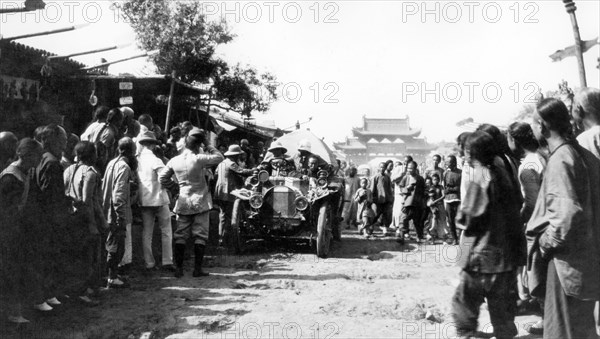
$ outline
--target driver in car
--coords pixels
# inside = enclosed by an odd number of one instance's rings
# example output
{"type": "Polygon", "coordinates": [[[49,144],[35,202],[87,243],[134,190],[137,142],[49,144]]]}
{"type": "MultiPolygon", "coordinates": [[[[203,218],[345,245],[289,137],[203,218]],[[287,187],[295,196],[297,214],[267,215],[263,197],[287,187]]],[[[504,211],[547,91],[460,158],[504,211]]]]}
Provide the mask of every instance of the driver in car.
{"type": "Polygon", "coordinates": [[[286,155],[287,150],[280,142],[276,141],[271,144],[271,145],[264,159],[259,167],[262,170],[266,170],[271,176],[276,172],[282,175],[286,175],[291,172],[295,170],[294,160],[290,157],[286,155]]]}

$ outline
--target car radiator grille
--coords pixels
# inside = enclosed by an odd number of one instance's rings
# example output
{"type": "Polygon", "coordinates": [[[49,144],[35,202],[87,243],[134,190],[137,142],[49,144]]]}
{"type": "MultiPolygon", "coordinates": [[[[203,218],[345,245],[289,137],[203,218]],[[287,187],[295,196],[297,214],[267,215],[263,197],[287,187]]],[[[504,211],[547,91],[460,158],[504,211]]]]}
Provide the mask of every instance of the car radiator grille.
{"type": "Polygon", "coordinates": [[[274,217],[294,217],[296,210],[294,203],[295,197],[295,193],[288,188],[283,186],[281,187],[275,187],[273,191],[271,204],[274,213],[274,217]]]}

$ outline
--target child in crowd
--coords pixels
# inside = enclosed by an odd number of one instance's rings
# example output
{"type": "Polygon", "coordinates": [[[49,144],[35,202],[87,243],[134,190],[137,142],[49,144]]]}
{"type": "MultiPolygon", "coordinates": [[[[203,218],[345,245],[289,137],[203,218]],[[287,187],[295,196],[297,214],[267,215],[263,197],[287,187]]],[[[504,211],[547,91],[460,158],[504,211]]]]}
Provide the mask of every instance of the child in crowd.
{"type": "Polygon", "coordinates": [[[363,234],[367,237],[371,236],[373,232],[373,220],[375,215],[374,211],[370,207],[373,201],[373,198],[371,190],[367,188],[369,183],[368,178],[362,178],[360,181],[360,188],[355,192],[354,199],[357,203],[357,211],[356,220],[359,227],[359,234],[363,234]]]}
{"type": "Polygon", "coordinates": [[[425,188],[429,197],[427,203],[427,205],[431,212],[431,218],[427,232],[427,239],[433,242],[437,239],[443,239],[448,233],[446,222],[446,215],[443,201],[445,197],[444,189],[440,183],[440,176],[435,172],[431,177],[431,184],[425,188]]]}

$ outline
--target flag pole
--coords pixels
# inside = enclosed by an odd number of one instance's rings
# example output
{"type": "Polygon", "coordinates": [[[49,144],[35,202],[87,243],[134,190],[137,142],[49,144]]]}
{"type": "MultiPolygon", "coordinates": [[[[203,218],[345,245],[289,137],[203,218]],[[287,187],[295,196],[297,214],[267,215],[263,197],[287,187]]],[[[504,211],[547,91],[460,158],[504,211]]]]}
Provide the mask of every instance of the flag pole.
{"type": "Polygon", "coordinates": [[[576,15],[575,16],[576,7],[575,3],[571,0],[563,0],[564,5],[565,3],[566,10],[570,17],[572,25],[575,40],[576,56],[578,63],[580,82],[581,87],[587,87],[587,83],[586,78],[584,64],[582,49],[582,43],[581,39],[578,25],[576,15]]]}

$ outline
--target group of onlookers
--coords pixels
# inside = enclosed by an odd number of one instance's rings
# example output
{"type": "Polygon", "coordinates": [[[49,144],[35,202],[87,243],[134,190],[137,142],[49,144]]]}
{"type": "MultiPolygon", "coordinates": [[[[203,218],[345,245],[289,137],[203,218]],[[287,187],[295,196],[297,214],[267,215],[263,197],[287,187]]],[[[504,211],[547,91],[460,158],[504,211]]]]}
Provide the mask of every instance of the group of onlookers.
{"type": "Polygon", "coordinates": [[[575,97],[571,113],[562,101],[550,97],[538,102],[531,123],[517,122],[510,125],[505,138],[495,127],[483,126],[460,142],[465,155],[465,165],[463,169],[462,199],[456,221],[464,231],[461,241],[460,282],[452,301],[454,321],[458,329],[458,334],[466,337],[475,336],[480,305],[486,300],[496,338],[513,338],[518,332],[514,322],[515,315],[532,307],[541,308],[543,319],[527,328],[530,333],[543,334],[544,338],[595,338],[599,334],[598,319],[598,302],[600,295],[600,249],[597,245],[600,240],[600,116],[600,93],[599,89],[583,88],[575,97]],[[586,130],[578,136],[574,136],[574,130],[586,130]]]}
{"type": "Polygon", "coordinates": [[[101,105],[95,111],[95,120],[79,138],[58,125],[52,124],[37,128],[32,138],[19,139],[11,132],[0,132],[0,218],[3,226],[0,231],[1,249],[0,264],[3,297],[11,299],[10,321],[21,323],[29,322],[23,317],[22,305],[31,303],[36,311],[49,312],[62,303],[67,294],[88,305],[96,305],[103,272],[107,274],[106,287],[111,288],[128,287],[125,270],[132,263],[132,247],[131,228],[134,218],[133,205],[138,206],[142,224],[142,248],[146,270],[156,269],[152,240],[155,224],[160,227],[162,268],[182,277],[185,242],[189,237],[194,239],[195,262],[194,276],[204,276],[201,266],[209,228],[208,212],[212,207],[212,199],[208,187],[209,168],[223,161],[223,155],[209,143],[206,132],[187,122],[171,129],[168,141],[149,115],[143,114],[136,119],[132,110],[127,107],[109,109],[101,105]],[[176,231],[172,229],[171,208],[177,216],[176,231]]]}
{"type": "Polygon", "coordinates": [[[390,160],[379,164],[378,173],[371,177],[358,177],[356,168],[352,166],[347,169],[345,175],[345,202],[342,214],[347,228],[356,225],[360,233],[368,238],[372,236],[376,225],[380,226],[384,236],[389,235],[394,228],[400,242],[410,238],[409,229],[411,222],[416,232],[417,242],[443,240],[456,244],[459,238],[454,220],[460,201],[461,170],[457,166],[457,158],[453,155],[447,156],[445,169],[440,167],[442,157],[436,154],[432,157],[433,163],[421,176],[417,164],[410,155],[405,157],[404,162],[390,160]]]}
{"type": "Polygon", "coordinates": [[[486,300],[496,338],[513,338],[518,332],[513,320],[519,312],[541,311],[544,318],[526,329],[533,334],[543,334],[545,338],[595,338],[600,332],[598,321],[598,301],[600,297],[600,169],[600,89],[584,88],[575,95],[573,107],[569,109],[562,101],[552,98],[541,99],[538,103],[531,122],[513,122],[505,132],[490,124],[483,124],[474,132],[464,132],[457,138],[458,154],[445,157],[445,169],[440,168],[441,156],[433,155],[433,165],[421,175],[415,162],[408,155],[403,163],[382,162],[375,177],[358,178],[356,168],[350,167],[346,173],[346,190],[343,216],[348,226],[355,225],[368,237],[378,224],[385,235],[394,227],[401,243],[407,238],[411,220],[419,241],[449,236],[450,243],[460,245],[460,282],[452,301],[454,322],[461,337],[477,336],[479,308],[486,300]],[[577,137],[574,131],[584,131],[577,137]]]}
{"type": "Polygon", "coordinates": [[[213,208],[213,196],[219,208],[219,242],[222,246],[228,237],[234,198],[231,192],[244,184],[244,179],[259,170],[280,171],[302,168],[298,173],[309,175],[319,169],[319,157],[310,153],[310,142],[302,141],[298,148],[303,155],[294,160],[286,155],[287,150],[278,142],[273,142],[267,149],[261,141],[252,148],[245,138],[221,152],[210,144],[208,133],[186,121],[170,130],[168,139],[148,114],[142,114],[136,120],[130,107],[112,108],[100,106],[95,109],[95,118],[80,137],[55,124],[38,127],[32,137],[19,140],[12,132],[0,132],[0,218],[3,226],[0,230],[2,253],[0,267],[3,286],[2,295],[11,298],[10,321],[18,323],[29,322],[23,315],[21,305],[31,303],[38,312],[51,312],[67,294],[88,305],[97,305],[100,287],[115,288],[128,287],[127,273],[132,263],[132,227],[135,218],[141,219],[143,261],[148,272],[158,269],[152,243],[155,225],[160,229],[161,268],[181,278],[184,274],[183,265],[188,239],[194,242],[194,278],[209,275],[201,268],[209,235],[210,212],[213,208]]]}
{"type": "MultiPolygon", "coordinates": [[[[531,333],[544,333],[544,338],[588,338],[596,336],[600,290],[600,89],[584,88],[575,97],[572,113],[561,100],[550,98],[538,101],[531,123],[513,122],[505,132],[490,124],[483,124],[473,133],[462,133],[457,139],[458,155],[432,156],[433,164],[421,174],[410,155],[401,162],[384,162],[373,177],[358,178],[355,166],[345,172],[344,221],[370,238],[378,224],[386,236],[394,228],[401,244],[409,239],[410,225],[415,229],[417,241],[444,239],[460,247],[460,281],[452,301],[453,318],[461,337],[475,336],[480,305],[486,300],[496,338],[509,338],[518,334],[513,320],[518,311],[536,307],[543,310],[543,320],[528,328],[531,333]],[[575,137],[574,130],[585,130],[575,137]]],[[[145,113],[136,118],[129,107],[110,109],[101,106],[96,109],[96,119],[79,138],[54,123],[37,129],[32,137],[19,140],[12,132],[0,132],[0,247],[0,268],[4,294],[12,298],[11,322],[26,323],[20,305],[30,302],[38,312],[50,312],[67,292],[88,305],[95,305],[103,271],[107,270],[107,288],[127,287],[127,280],[119,273],[132,262],[131,227],[134,219],[132,205],[140,206],[144,263],[148,270],[156,269],[152,240],[155,224],[161,229],[161,266],[181,278],[187,239],[194,240],[194,278],[208,275],[201,269],[209,231],[209,211],[213,208],[212,189],[220,209],[219,240],[226,239],[233,207],[232,189],[242,187],[243,179],[259,169],[287,172],[300,169],[300,175],[317,177],[325,162],[311,152],[310,142],[300,141],[297,159],[287,157],[285,147],[278,142],[251,148],[246,140],[219,150],[211,145],[206,132],[186,122],[169,130],[169,140],[145,113]],[[79,261],[78,286],[68,286],[70,262],[79,261]],[[177,218],[176,231],[172,230],[171,209],[177,218]]]]}

